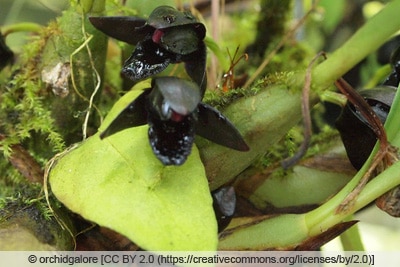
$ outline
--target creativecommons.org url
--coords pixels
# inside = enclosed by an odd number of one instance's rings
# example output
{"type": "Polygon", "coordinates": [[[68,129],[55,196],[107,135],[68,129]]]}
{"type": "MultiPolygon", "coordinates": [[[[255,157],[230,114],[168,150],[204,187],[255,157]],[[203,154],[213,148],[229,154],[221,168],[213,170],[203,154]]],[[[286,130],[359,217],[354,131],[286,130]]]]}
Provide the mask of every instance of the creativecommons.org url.
{"type": "Polygon", "coordinates": [[[32,264],[50,265],[57,264],[73,265],[78,264],[115,265],[125,264],[131,266],[164,266],[194,264],[202,266],[210,265],[217,266],[222,266],[226,265],[233,266],[267,266],[272,263],[275,266],[304,266],[305,263],[308,266],[321,266],[318,264],[330,264],[329,266],[341,265],[360,264],[360,266],[371,266],[375,265],[375,255],[363,254],[344,255],[340,254],[327,256],[312,254],[305,252],[304,254],[292,253],[281,255],[275,252],[267,253],[238,253],[234,252],[230,253],[213,253],[213,255],[209,255],[198,253],[153,254],[148,252],[116,253],[103,254],[89,253],[82,253],[76,252],[67,254],[56,254],[47,256],[32,254],[27,257],[27,261],[32,264]]]}

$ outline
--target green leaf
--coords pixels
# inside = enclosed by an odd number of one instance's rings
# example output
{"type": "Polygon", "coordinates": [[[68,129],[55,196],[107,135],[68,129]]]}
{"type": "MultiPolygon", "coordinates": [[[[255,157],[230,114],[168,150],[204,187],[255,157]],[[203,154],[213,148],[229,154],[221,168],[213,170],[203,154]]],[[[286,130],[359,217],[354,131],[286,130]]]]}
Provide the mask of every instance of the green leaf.
{"type": "MultiPolygon", "coordinates": [[[[85,141],[77,148],[62,157],[51,171],[50,176],[50,182],[53,193],[66,206],[73,211],[98,224],[112,229],[128,237],[143,249],[156,251],[175,250],[216,250],[218,240],[216,220],[212,206],[212,201],[205,172],[196,147],[194,147],[186,163],[181,166],[164,166],[153,154],[148,142],[147,125],[127,129],[101,140],[98,133],[85,141]]],[[[100,128],[99,132],[107,126],[123,108],[142,92],[134,89],[128,93],[117,102],[100,128]]]]}
{"type": "Polygon", "coordinates": [[[210,37],[206,36],[204,40],[204,41],[206,45],[214,54],[217,58],[220,65],[223,70],[227,70],[229,67],[230,63],[226,58],[226,57],[216,42],[210,37]]]}

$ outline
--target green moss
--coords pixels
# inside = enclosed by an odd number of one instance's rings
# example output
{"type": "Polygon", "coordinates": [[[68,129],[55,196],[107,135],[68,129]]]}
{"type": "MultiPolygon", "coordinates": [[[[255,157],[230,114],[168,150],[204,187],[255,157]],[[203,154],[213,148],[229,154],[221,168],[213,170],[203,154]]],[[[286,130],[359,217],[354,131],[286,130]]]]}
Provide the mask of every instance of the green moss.
{"type": "MultiPolygon", "coordinates": [[[[298,150],[303,140],[303,129],[301,125],[299,125],[294,127],[277,143],[270,148],[266,154],[259,158],[259,160],[254,163],[254,166],[265,167],[269,167],[272,165],[280,164],[281,161],[285,159],[294,155],[298,150]]],[[[303,159],[311,158],[318,155],[326,153],[330,149],[340,142],[339,140],[340,138],[336,130],[326,125],[318,134],[313,134],[311,138],[311,142],[303,159]]]]}
{"type": "Polygon", "coordinates": [[[5,220],[14,214],[12,213],[18,210],[24,209],[28,206],[34,205],[40,212],[43,216],[44,219],[48,220],[52,217],[52,213],[42,193],[42,186],[39,184],[28,184],[24,183],[26,184],[13,185],[13,193],[8,195],[7,197],[0,197],[0,222],[5,220]]]}
{"type": "Polygon", "coordinates": [[[46,94],[39,76],[37,69],[37,63],[38,55],[43,47],[47,33],[43,33],[41,36],[33,37],[29,46],[26,46],[21,56],[21,64],[7,84],[1,85],[0,98],[0,128],[5,136],[4,140],[0,140],[0,148],[6,156],[10,156],[11,146],[15,144],[19,144],[26,143],[33,133],[42,135],[50,146],[52,152],[56,152],[60,151],[65,147],[61,136],[57,133],[53,124],[54,121],[48,108],[43,101],[46,94]]]}
{"type": "MultiPolygon", "coordinates": [[[[54,121],[49,110],[44,105],[43,100],[40,94],[40,83],[37,79],[33,79],[30,70],[26,69],[15,76],[12,82],[12,86],[7,88],[7,91],[1,94],[1,106],[2,112],[0,113],[1,127],[6,135],[5,139],[0,141],[0,146],[6,156],[9,156],[10,146],[17,144],[26,143],[29,138],[34,134],[41,134],[50,145],[53,152],[61,151],[64,147],[63,141],[60,135],[57,133],[53,124],[54,121]]],[[[35,152],[40,154],[40,149],[35,152]]]]}
{"type": "Polygon", "coordinates": [[[207,90],[205,95],[202,101],[218,109],[222,109],[232,103],[241,98],[246,97],[251,97],[257,95],[260,91],[264,90],[268,90],[268,87],[275,85],[284,85],[288,86],[293,83],[292,80],[295,74],[295,73],[291,71],[289,72],[276,72],[266,75],[264,78],[260,79],[253,84],[251,88],[240,88],[232,89],[227,92],[223,92],[222,90],[207,90]]]}
{"type": "MultiPolygon", "coordinates": [[[[43,193],[41,185],[37,184],[26,184],[13,187],[14,193],[6,197],[0,197],[0,230],[4,233],[0,237],[1,244],[5,246],[4,238],[13,246],[17,246],[20,249],[28,248],[31,249],[31,239],[24,239],[20,240],[23,231],[27,231],[32,234],[32,238],[36,239],[40,243],[52,246],[56,249],[63,250],[69,250],[73,248],[72,236],[68,230],[60,226],[53,211],[56,210],[58,216],[62,216],[65,211],[61,207],[60,203],[52,198],[50,200],[53,209],[50,209],[43,193]],[[5,236],[4,232],[8,232],[5,236]]],[[[68,224],[70,228],[70,223],[67,219],[68,224]]]]}
{"type": "MultiPolygon", "coordinates": [[[[7,83],[0,85],[0,129],[5,137],[0,142],[0,149],[6,156],[10,156],[12,144],[21,144],[41,162],[48,160],[53,154],[63,150],[66,143],[70,144],[82,140],[82,126],[84,117],[76,114],[85,114],[89,104],[88,100],[97,86],[94,68],[101,74],[103,73],[106,48],[106,37],[96,30],[79,14],[72,8],[64,13],[58,20],[51,23],[46,27],[25,46],[20,56],[20,60],[15,66],[14,74],[7,83]],[[44,72],[54,68],[58,63],[66,63],[67,68],[74,67],[74,78],[76,89],[69,80],[69,95],[63,98],[55,94],[53,85],[48,86],[42,81],[44,72]],[[89,44],[91,55],[85,47],[78,51],[78,47],[83,44],[86,38],[93,38],[89,44]],[[69,63],[71,57],[74,61],[69,63]],[[85,21],[83,26],[81,21],[85,21]]],[[[90,127],[95,130],[99,124],[99,119],[95,118],[90,121],[90,127]]]]}

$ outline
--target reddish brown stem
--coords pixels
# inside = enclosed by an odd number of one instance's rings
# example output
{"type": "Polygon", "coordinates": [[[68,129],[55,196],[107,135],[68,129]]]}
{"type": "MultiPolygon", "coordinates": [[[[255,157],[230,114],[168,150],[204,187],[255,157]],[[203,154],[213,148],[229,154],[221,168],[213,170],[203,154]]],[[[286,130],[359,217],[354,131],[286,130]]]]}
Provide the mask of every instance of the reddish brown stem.
{"type": "MultiPolygon", "coordinates": [[[[39,183],[43,184],[43,171],[40,165],[29,153],[22,145],[16,144],[11,147],[12,151],[11,155],[8,159],[11,164],[31,183],[39,183]]],[[[0,140],[2,140],[6,137],[0,133],[0,140]]]]}
{"type": "Polygon", "coordinates": [[[312,67],[317,59],[321,56],[327,57],[324,52],[319,52],[313,59],[309,64],[307,68],[304,85],[302,91],[302,111],[304,130],[304,138],[302,143],[298,151],[293,156],[282,161],[281,164],[284,169],[288,169],[299,161],[306,153],[310,144],[312,133],[312,125],[310,111],[310,102],[309,104],[311,81],[311,73],[312,67]]]}
{"type": "Polygon", "coordinates": [[[397,160],[397,150],[389,144],[384,126],[381,121],[363,97],[355,90],[343,78],[339,78],[335,83],[337,87],[347,98],[350,102],[367,122],[371,127],[380,143],[379,150],[372,160],[372,162],[367,171],[363,176],[355,188],[343,201],[336,210],[337,214],[348,210],[353,205],[356,198],[364,187],[373,176],[375,171],[381,172],[397,160]]]}
{"type": "Polygon", "coordinates": [[[385,151],[389,145],[384,127],[382,123],[370,106],[362,96],[355,90],[342,78],[340,78],[334,83],[337,87],[347,98],[361,114],[365,118],[379,140],[380,142],[380,150],[385,151]]]}

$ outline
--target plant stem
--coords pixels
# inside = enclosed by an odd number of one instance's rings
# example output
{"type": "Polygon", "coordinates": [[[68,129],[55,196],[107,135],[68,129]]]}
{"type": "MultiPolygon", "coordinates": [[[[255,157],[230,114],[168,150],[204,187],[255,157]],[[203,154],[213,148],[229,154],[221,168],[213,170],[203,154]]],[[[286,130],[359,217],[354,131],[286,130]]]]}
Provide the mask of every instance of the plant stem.
{"type": "Polygon", "coordinates": [[[36,32],[36,33],[41,31],[43,27],[40,25],[36,23],[26,22],[22,22],[24,23],[19,23],[3,26],[1,30],[4,36],[6,36],[9,34],[17,32],[36,32]]]}
{"type": "Polygon", "coordinates": [[[378,14],[373,17],[361,28],[342,46],[329,56],[328,59],[316,67],[313,72],[313,85],[320,87],[325,88],[332,84],[337,79],[343,75],[354,66],[369,54],[376,50],[400,28],[400,19],[398,19],[398,13],[400,9],[400,0],[394,0],[386,5],[378,14]]]}
{"type": "Polygon", "coordinates": [[[387,137],[390,143],[396,147],[400,147],[400,138],[399,129],[398,125],[400,125],[400,96],[399,91],[398,89],[394,99],[389,113],[386,121],[385,126],[387,137]]]}
{"type": "Polygon", "coordinates": [[[351,214],[365,206],[384,193],[400,184],[400,162],[397,162],[388,169],[376,177],[367,184],[356,200],[355,205],[345,213],[336,214],[336,208],[352,189],[357,182],[356,177],[341,191],[330,200],[318,208],[305,214],[286,214],[265,219],[256,223],[249,223],[247,227],[244,225],[240,226],[234,231],[222,236],[220,240],[219,248],[223,250],[230,250],[251,249],[255,250],[277,248],[292,248],[311,237],[317,236],[343,221],[351,214]]]}
{"type": "Polygon", "coordinates": [[[356,181],[356,177],[339,193],[336,196],[326,203],[318,208],[306,214],[305,217],[306,222],[309,228],[309,234],[312,236],[317,234],[327,229],[343,220],[349,215],[367,205],[386,192],[400,184],[400,162],[396,162],[395,164],[368,183],[358,197],[353,207],[352,207],[345,213],[336,214],[336,209],[346,195],[348,191],[353,188],[352,185],[356,181]]]}
{"type": "Polygon", "coordinates": [[[332,103],[337,105],[343,107],[345,106],[347,102],[347,98],[342,94],[331,91],[325,91],[320,97],[321,101],[332,103]]]}
{"type": "MultiPolygon", "coordinates": [[[[356,224],[342,234],[341,233],[340,238],[344,251],[364,251],[365,249],[363,244],[361,238],[358,225],[356,224]]],[[[351,216],[345,220],[349,221],[353,220],[353,216],[351,216]]]]}
{"type": "MultiPolygon", "coordinates": [[[[337,194],[322,206],[306,214],[306,223],[308,224],[311,233],[316,233],[325,227],[329,227],[345,218],[348,215],[367,205],[383,194],[400,184],[400,162],[397,162],[389,168],[369,182],[358,197],[353,207],[344,213],[336,214],[336,209],[341,203],[346,196],[350,193],[367,171],[374,157],[378,150],[378,144],[377,144],[367,161],[353,179],[337,194]]],[[[400,94],[396,94],[395,98],[388,116],[385,126],[389,142],[393,146],[400,147],[400,134],[398,126],[400,122],[400,94]]]]}

